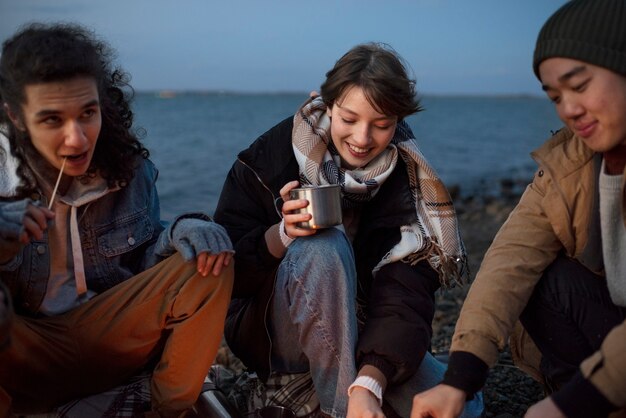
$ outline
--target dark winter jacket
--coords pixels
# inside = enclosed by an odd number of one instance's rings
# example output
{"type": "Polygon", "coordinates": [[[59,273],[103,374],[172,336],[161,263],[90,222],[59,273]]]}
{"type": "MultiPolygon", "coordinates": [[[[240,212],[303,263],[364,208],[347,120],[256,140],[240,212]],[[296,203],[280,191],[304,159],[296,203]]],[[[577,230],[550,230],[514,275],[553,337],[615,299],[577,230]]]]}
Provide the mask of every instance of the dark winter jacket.
{"type": "MultiPolygon", "coordinates": [[[[439,287],[438,274],[425,262],[412,266],[399,261],[386,265],[373,277],[371,271],[381,259],[400,239],[400,226],[415,221],[416,216],[404,163],[399,158],[396,168],[373,199],[361,208],[359,227],[353,242],[356,264],[359,297],[365,304],[366,319],[359,336],[357,350],[357,367],[369,364],[379,368],[392,384],[402,381],[414,374],[429,347],[432,333],[431,323],[434,315],[434,293],[439,287]]],[[[267,229],[280,222],[281,202],[279,191],[287,182],[298,179],[298,167],[291,143],[293,122],[291,116],[263,134],[247,149],[241,152],[228,174],[215,214],[215,220],[227,229],[235,248],[235,281],[232,301],[227,318],[225,334],[229,346],[245,365],[264,379],[270,374],[270,344],[265,321],[276,273],[281,260],[269,252],[264,236],[267,229]]]]}

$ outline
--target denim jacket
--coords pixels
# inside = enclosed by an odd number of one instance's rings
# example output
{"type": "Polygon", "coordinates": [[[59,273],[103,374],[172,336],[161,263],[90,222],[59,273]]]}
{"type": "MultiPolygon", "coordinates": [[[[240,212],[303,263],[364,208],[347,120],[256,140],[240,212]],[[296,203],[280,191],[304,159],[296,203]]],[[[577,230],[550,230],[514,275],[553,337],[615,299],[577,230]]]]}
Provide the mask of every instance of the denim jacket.
{"type": "MultiPolygon", "coordinates": [[[[87,285],[90,290],[100,293],[151,267],[175,251],[171,243],[166,223],[161,222],[159,200],[155,183],[159,174],[152,162],[139,157],[139,163],[133,178],[125,187],[113,189],[97,199],[78,208],[78,223],[87,285]]],[[[18,255],[8,262],[0,266],[0,278],[9,288],[12,295],[15,311],[32,316],[37,313],[45,295],[50,271],[50,253],[47,232],[41,240],[34,240],[22,248],[18,255]]],[[[46,197],[35,193],[30,199],[46,205],[46,197]]],[[[0,206],[11,196],[5,191],[0,191],[0,206]]],[[[10,165],[6,164],[0,170],[4,170],[10,165]]]]}

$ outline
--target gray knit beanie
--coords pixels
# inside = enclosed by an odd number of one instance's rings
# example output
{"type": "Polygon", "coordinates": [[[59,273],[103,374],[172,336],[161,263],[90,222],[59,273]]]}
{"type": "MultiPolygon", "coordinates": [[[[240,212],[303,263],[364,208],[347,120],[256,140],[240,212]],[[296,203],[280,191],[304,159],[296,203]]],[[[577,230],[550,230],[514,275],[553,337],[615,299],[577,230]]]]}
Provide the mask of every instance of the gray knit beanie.
{"type": "Polygon", "coordinates": [[[557,57],[574,59],[605,68],[626,76],[626,0],[571,0],[555,12],[545,23],[538,36],[534,53],[533,68],[535,74],[539,79],[539,64],[548,58],[557,57]]]}

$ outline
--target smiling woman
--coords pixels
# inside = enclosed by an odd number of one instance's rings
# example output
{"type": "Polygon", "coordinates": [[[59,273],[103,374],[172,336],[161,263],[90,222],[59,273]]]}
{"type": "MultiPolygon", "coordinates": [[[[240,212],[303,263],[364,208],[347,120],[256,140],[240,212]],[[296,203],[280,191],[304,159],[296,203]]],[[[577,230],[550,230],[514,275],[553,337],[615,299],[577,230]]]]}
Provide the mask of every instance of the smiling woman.
{"type": "MultiPolygon", "coordinates": [[[[463,281],[466,259],[449,193],[419,150],[415,138],[404,118],[420,110],[414,83],[397,53],[386,44],[359,44],[344,54],[327,74],[319,96],[308,99],[294,115],[274,126],[241,152],[226,179],[214,218],[225,225],[235,245],[237,267],[234,292],[224,334],[231,350],[263,379],[277,379],[277,375],[309,372],[322,412],[337,418],[383,416],[383,403],[405,418],[410,415],[411,397],[421,390],[436,385],[446,368],[429,354],[436,289],[463,281]],[[311,219],[308,200],[289,195],[297,186],[310,187],[336,185],[341,189],[342,225],[323,229],[307,229],[299,227],[311,219]]],[[[467,404],[466,416],[479,416],[483,410],[480,395],[467,404]]]]}

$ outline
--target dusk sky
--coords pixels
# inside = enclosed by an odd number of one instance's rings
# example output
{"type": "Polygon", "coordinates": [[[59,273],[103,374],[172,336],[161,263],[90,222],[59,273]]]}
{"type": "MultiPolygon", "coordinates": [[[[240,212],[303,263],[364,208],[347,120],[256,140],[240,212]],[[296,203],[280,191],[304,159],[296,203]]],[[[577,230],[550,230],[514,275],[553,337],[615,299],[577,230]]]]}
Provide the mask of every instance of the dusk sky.
{"type": "Polygon", "coordinates": [[[109,0],[99,1],[77,0],[0,0],[0,38],[3,42],[22,24],[32,21],[72,21],[91,27],[117,50],[119,64],[132,75],[132,85],[138,90],[210,90],[244,92],[308,91],[318,89],[326,73],[340,56],[356,44],[369,41],[386,42],[399,52],[411,66],[420,94],[543,94],[531,70],[531,62],[535,39],[542,24],[566,0],[327,0],[309,1],[287,0],[109,0]]]}

